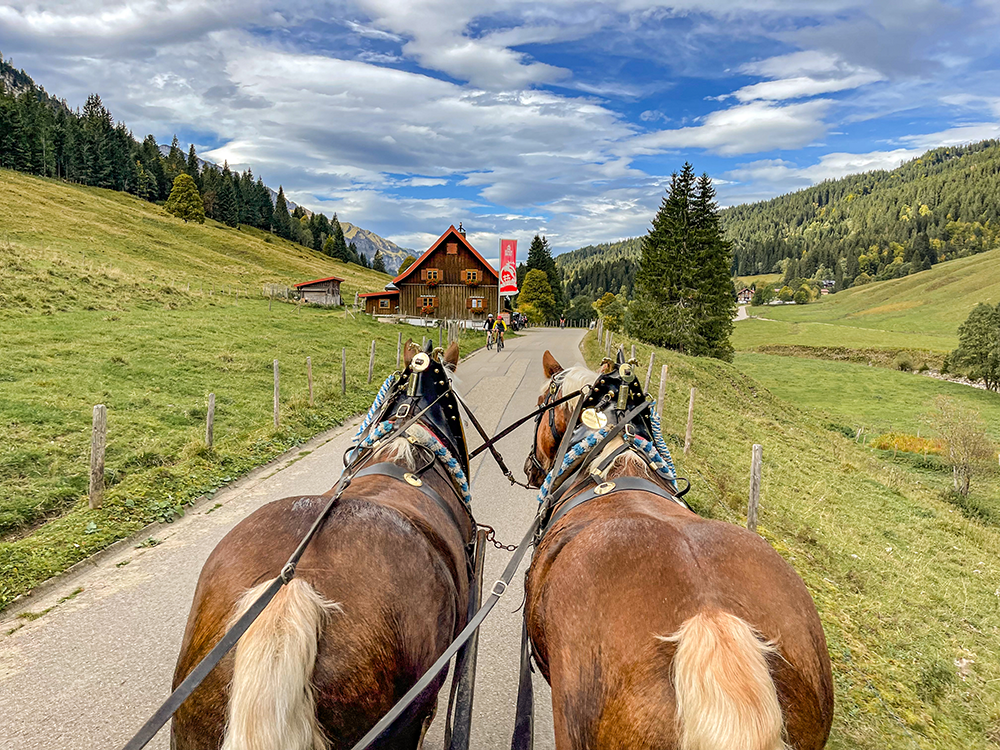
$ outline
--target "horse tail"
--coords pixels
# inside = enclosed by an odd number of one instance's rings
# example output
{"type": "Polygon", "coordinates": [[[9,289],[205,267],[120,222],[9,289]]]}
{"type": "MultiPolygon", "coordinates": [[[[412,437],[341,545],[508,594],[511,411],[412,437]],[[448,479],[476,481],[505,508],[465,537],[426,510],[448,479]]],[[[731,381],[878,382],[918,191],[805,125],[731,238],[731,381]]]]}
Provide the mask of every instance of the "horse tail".
{"type": "MultiPolygon", "coordinates": [[[[326,750],[328,744],[316,716],[316,703],[312,680],[321,629],[330,611],[339,607],[323,598],[310,584],[300,579],[294,579],[283,587],[241,638],[236,648],[233,679],[231,683],[225,735],[221,750],[326,750]]],[[[234,620],[243,614],[270,583],[268,581],[248,591],[239,602],[234,620]]]]}
{"type": "Polygon", "coordinates": [[[740,618],[722,611],[712,611],[698,614],[686,620],[674,635],[661,639],[677,643],[672,675],[683,750],[787,750],[783,738],[784,722],[775,687],[768,667],[767,656],[777,650],[773,644],[764,642],[753,628],[740,618]]]}

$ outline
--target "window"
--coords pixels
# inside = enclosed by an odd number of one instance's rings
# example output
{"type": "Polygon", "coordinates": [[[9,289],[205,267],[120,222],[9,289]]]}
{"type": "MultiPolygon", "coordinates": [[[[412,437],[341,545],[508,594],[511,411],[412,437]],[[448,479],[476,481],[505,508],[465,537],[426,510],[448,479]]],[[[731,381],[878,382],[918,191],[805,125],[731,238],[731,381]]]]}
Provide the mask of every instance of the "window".
{"type": "Polygon", "coordinates": [[[423,296],[418,298],[418,305],[422,308],[437,308],[438,306],[437,297],[433,296],[423,296]]]}
{"type": "Polygon", "coordinates": [[[379,301],[379,309],[388,309],[390,306],[390,300],[387,298],[380,298],[379,301]]]}
{"type": "Polygon", "coordinates": [[[440,282],[441,278],[441,273],[440,269],[434,268],[426,268],[423,273],[423,277],[427,282],[431,283],[435,283],[440,282]]]}
{"type": "Polygon", "coordinates": [[[458,255],[458,243],[446,243],[446,250],[448,255],[458,255]]]}
{"type": "Polygon", "coordinates": [[[485,298],[479,298],[471,297],[467,299],[467,308],[475,312],[480,312],[485,310],[485,298]]]}
{"type": "Polygon", "coordinates": [[[479,271],[474,269],[465,269],[465,278],[466,282],[477,282],[479,279],[479,271]]]}

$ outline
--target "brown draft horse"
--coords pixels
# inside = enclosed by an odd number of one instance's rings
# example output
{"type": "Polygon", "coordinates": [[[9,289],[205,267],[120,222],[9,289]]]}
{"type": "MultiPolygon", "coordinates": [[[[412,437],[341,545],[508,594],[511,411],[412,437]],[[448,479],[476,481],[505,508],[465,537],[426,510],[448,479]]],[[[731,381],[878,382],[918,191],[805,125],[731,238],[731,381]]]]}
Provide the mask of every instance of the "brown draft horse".
{"type": "MultiPolygon", "coordinates": [[[[460,496],[439,461],[421,476],[453,508],[450,514],[416,488],[383,475],[355,478],[300,560],[294,580],[284,586],[231,652],[174,715],[171,746],[176,750],[319,750],[352,747],[397,701],[436,659],[466,622],[469,591],[465,547],[474,532],[460,496]]],[[[328,498],[307,496],[275,500],[244,519],[216,546],[200,575],[174,676],[175,688],[279,571],[328,498]]],[[[443,674],[373,748],[417,749],[434,714],[443,674]]],[[[400,436],[378,451],[364,465],[390,460],[414,471],[427,462],[400,436]]],[[[453,371],[459,357],[456,343],[444,353],[443,363],[453,371]]],[[[414,353],[407,341],[407,367],[414,353]]],[[[407,432],[425,428],[415,424],[407,432]]]]}
{"type": "MultiPolygon", "coordinates": [[[[729,523],[704,519],[664,497],[640,491],[614,491],[577,506],[556,522],[540,543],[527,576],[527,626],[541,671],[551,686],[557,749],[673,750],[814,750],[825,746],[833,712],[832,672],[824,634],[811,596],[793,569],[760,536],[729,523]]],[[[626,451],[611,464],[607,478],[642,475],[660,483],[633,451],[626,451]]],[[[541,420],[533,452],[548,472],[558,447],[546,420],[541,420]]],[[[583,368],[566,369],[561,387],[567,394],[598,377],[583,368]]],[[[559,407],[555,422],[559,433],[565,432],[573,401],[559,407]]],[[[547,351],[542,362],[547,379],[564,370],[547,351]]],[[[543,478],[529,457],[524,470],[536,485],[543,478]]],[[[619,438],[601,453],[605,457],[622,444],[619,438]]]]}

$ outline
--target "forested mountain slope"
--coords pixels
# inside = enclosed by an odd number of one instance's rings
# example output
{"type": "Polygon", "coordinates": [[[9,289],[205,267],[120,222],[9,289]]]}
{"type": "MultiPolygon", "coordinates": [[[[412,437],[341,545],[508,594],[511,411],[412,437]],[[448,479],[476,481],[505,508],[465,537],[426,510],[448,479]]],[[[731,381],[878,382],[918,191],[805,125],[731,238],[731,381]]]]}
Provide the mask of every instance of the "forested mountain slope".
{"type": "MultiPolygon", "coordinates": [[[[788,278],[810,278],[819,275],[836,281],[839,290],[873,281],[904,277],[939,262],[972,255],[1000,247],[1000,141],[990,140],[964,146],[934,149],[894,170],[879,170],[823,182],[815,186],[766,201],[727,208],[721,215],[727,237],[734,247],[733,273],[742,276],[780,272],[788,278]]],[[[557,265],[563,271],[569,298],[582,293],[595,298],[605,291],[619,292],[623,283],[631,296],[631,282],[641,254],[641,237],[592,246],[557,256],[557,265]]]]}

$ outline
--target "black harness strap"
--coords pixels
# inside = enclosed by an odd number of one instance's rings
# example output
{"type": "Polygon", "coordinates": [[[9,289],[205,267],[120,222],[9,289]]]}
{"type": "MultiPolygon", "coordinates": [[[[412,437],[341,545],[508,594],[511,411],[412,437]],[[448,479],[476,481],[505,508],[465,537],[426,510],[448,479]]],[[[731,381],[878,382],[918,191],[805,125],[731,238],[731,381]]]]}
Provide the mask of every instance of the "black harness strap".
{"type": "Polygon", "coordinates": [[[583,390],[577,390],[554,401],[547,401],[534,411],[519,419],[475,449],[469,455],[470,460],[489,448],[528,421],[539,416],[545,412],[570,400],[581,394],[583,390]]]}
{"type": "Polygon", "coordinates": [[[500,577],[494,584],[489,597],[484,604],[452,643],[413,686],[373,728],[355,745],[351,750],[363,750],[379,738],[408,707],[447,666],[452,657],[470,638],[505,592],[514,573],[528,548],[531,544],[538,528],[540,520],[537,515],[500,577]]]}
{"type": "Polygon", "coordinates": [[[588,487],[578,494],[572,496],[568,499],[554,511],[541,532],[542,537],[562,518],[573,509],[597,497],[603,496],[611,492],[626,491],[640,491],[656,495],[669,500],[687,509],[686,505],[675,496],[671,491],[644,477],[624,476],[613,479],[601,485],[588,487]],[[603,491],[598,491],[602,486],[607,488],[603,491]]]}

